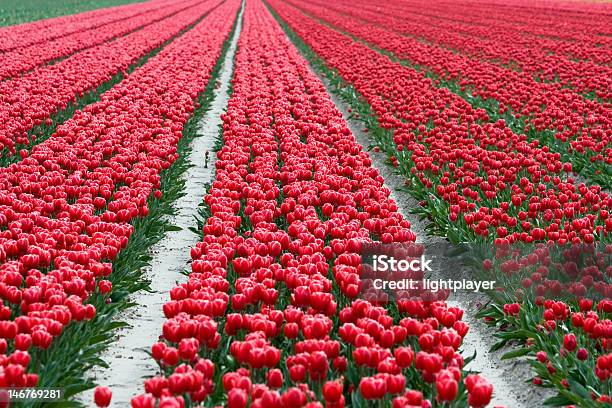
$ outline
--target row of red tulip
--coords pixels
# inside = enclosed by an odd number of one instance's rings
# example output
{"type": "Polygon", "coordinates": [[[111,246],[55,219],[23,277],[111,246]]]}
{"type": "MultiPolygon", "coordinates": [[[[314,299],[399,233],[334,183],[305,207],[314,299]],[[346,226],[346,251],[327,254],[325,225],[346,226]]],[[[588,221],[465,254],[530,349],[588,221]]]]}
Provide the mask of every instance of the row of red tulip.
{"type": "Polygon", "coordinates": [[[18,48],[23,48],[35,44],[46,42],[75,33],[97,28],[110,23],[119,19],[132,17],[143,13],[150,9],[168,4],[169,0],[155,0],[146,5],[140,4],[130,4],[121,6],[98,9],[82,13],[37,21],[19,25],[0,28],[0,54],[18,48]]]}
{"type": "MultiPolygon", "coordinates": [[[[589,100],[573,90],[555,84],[535,80],[530,72],[509,68],[467,55],[463,55],[447,49],[437,43],[429,44],[398,34],[406,31],[407,19],[396,20],[358,11],[352,13],[367,22],[332,11],[326,6],[322,7],[288,1],[297,7],[379,48],[390,51],[398,58],[433,73],[436,77],[435,82],[440,86],[447,87],[463,96],[476,108],[486,107],[491,121],[496,117],[504,118],[516,133],[526,133],[532,141],[539,141],[540,145],[549,147],[554,151],[565,155],[569,151],[569,158],[576,167],[585,167],[584,173],[610,185],[609,177],[612,172],[612,109],[611,105],[589,100]]],[[[611,74],[606,72],[596,81],[590,81],[588,76],[576,70],[576,76],[590,83],[591,87],[599,92],[611,92],[611,74]]],[[[593,73],[598,71],[592,67],[587,70],[593,73]]]]}
{"type": "MultiPolygon", "coordinates": [[[[604,9],[610,8],[604,4],[572,3],[576,6],[573,10],[559,9],[559,2],[555,2],[546,9],[540,8],[537,13],[533,13],[532,4],[516,0],[501,7],[497,4],[480,4],[476,7],[469,3],[453,3],[453,8],[448,7],[449,3],[439,2],[435,5],[426,4],[430,7],[422,7],[427,3],[416,1],[402,4],[404,12],[415,12],[417,8],[421,14],[428,17],[438,17],[438,21],[433,25],[443,26],[452,23],[460,24],[459,31],[483,37],[484,32],[480,30],[483,25],[495,29],[494,35],[508,36],[514,33],[521,34],[519,43],[529,41],[541,48],[548,48],[558,54],[563,55],[575,60],[591,60],[597,63],[606,63],[605,49],[612,47],[612,41],[607,34],[611,33],[604,9]],[[589,16],[589,25],[584,24],[585,15],[589,16]],[[559,30],[558,21],[563,21],[563,30],[559,30]]],[[[395,11],[393,8],[379,9],[380,12],[395,11]]]]}
{"type": "Polygon", "coordinates": [[[83,95],[110,80],[119,72],[124,72],[140,58],[147,55],[153,50],[198,20],[201,16],[220,4],[217,0],[202,2],[195,0],[192,7],[161,21],[149,25],[129,35],[78,53],[53,65],[40,67],[24,76],[0,83],[0,149],[4,157],[15,155],[17,147],[26,145],[35,141],[36,135],[29,134],[33,127],[43,123],[51,124],[50,115],[64,109],[83,95]]]}
{"type": "Polygon", "coordinates": [[[541,1],[536,7],[530,0],[515,0],[503,3],[499,2],[482,3],[475,7],[470,2],[452,2],[444,0],[432,4],[422,0],[414,0],[407,2],[397,2],[397,6],[405,8],[420,8],[421,15],[430,16],[441,16],[440,20],[449,20],[475,24],[484,22],[510,30],[516,30],[527,35],[554,39],[582,45],[595,45],[588,39],[597,38],[597,43],[608,47],[612,45],[608,34],[612,34],[607,17],[611,9],[609,4],[601,3],[574,2],[550,0],[541,1]],[[563,30],[559,29],[558,21],[563,21],[563,30]],[[589,16],[589,24],[585,24],[585,15],[589,16]]]}
{"type": "MultiPolygon", "coordinates": [[[[539,36],[526,36],[521,29],[523,25],[534,26],[534,20],[528,20],[521,24],[510,24],[501,19],[492,20],[476,18],[469,22],[447,20],[441,23],[440,19],[462,18],[461,11],[454,7],[448,10],[436,9],[433,16],[423,16],[421,4],[406,3],[382,10],[371,5],[367,11],[358,3],[343,1],[334,2],[335,9],[352,18],[363,19],[385,29],[454,51],[466,56],[519,70],[541,81],[551,82],[559,88],[566,87],[572,88],[575,92],[585,94],[591,93],[610,102],[612,95],[610,88],[612,69],[609,65],[612,43],[605,47],[599,40],[609,40],[600,32],[584,36],[578,41],[567,42],[556,38],[543,38],[539,36]]],[[[551,20],[545,22],[545,26],[555,24],[555,33],[558,32],[558,24],[566,24],[569,20],[567,16],[551,16],[551,20]]],[[[594,23],[607,21],[606,17],[596,13],[590,13],[588,18],[594,23]]],[[[328,3],[318,2],[320,6],[329,7],[328,3]]],[[[468,16],[472,15],[475,8],[471,7],[468,16]]]]}
{"type": "Polygon", "coordinates": [[[497,295],[502,298],[485,308],[479,314],[502,331],[500,347],[512,342],[519,345],[519,349],[509,352],[507,356],[529,356],[535,373],[534,384],[557,388],[559,395],[553,398],[555,405],[608,406],[612,401],[612,387],[608,357],[612,348],[612,294],[611,285],[606,283],[612,275],[612,246],[575,245],[567,247],[541,246],[518,252],[518,256],[511,253],[520,248],[501,249],[483,265],[486,272],[503,281],[504,292],[497,295]]]}
{"type": "Polygon", "coordinates": [[[515,134],[501,120],[491,124],[482,109],[473,109],[466,101],[444,89],[438,89],[422,75],[311,19],[287,4],[272,0],[272,6],[297,34],[332,68],[337,70],[340,76],[357,90],[370,105],[380,127],[389,133],[373,135],[391,156],[391,160],[408,177],[409,189],[423,201],[423,212],[454,241],[471,241],[488,237],[517,241],[550,240],[564,242],[575,240],[593,241],[597,235],[612,232],[612,220],[609,215],[612,198],[599,187],[578,184],[563,174],[572,170],[571,164],[562,162],[559,154],[515,134]]]}
{"type": "Polygon", "coordinates": [[[13,77],[20,76],[36,67],[57,59],[65,58],[74,53],[125,35],[138,29],[169,17],[182,10],[194,5],[194,1],[178,2],[176,5],[162,6],[155,3],[151,3],[154,7],[146,6],[142,13],[126,18],[120,14],[116,16],[116,20],[94,29],[74,33],[66,36],[25,47],[21,47],[0,54],[0,81],[13,77]]]}
{"type": "Polygon", "coordinates": [[[440,301],[399,301],[399,308],[359,299],[361,241],[410,242],[416,240],[406,220],[399,214],[368,154],[362,151],[323,86],[259,0],[246,3],[243,29],[238,44],[232,93],[223,122],[223,145],[215,162],[216,178],[204,200],[210,212],[203,228],[203,240],[191,249],[192,269],[187,281],[174,287],[164,308],[163,339],[150,349],[162,372],[144,382],[145,393],[133,398],[134,408],[183,407],[187,402],[211,405],[222,403],[231,408],[280,406],[285,407],[319,407],[368,406],[382,400],[396,407],[430,407],[438,402],[483,408],[490,400],[493,387],[480,376],[465,376],[459,348],[469,327],[460,320],[463,312],[440,301]]]}
{"type": "Polygon", "coordinates": [[[100,101],[87,107],[61,126],[49,139],[33,148],[31,155],[20,162],[0,170],[0,299],[0,352],[0,387],[36,385],[36,373],[27,373],[31,348],[47,348],[69,323],[95,317],[96,309],[87,301],[93,293],[101,293],[104,297],[113,288],[105,278],[112,272],[112,261],[127,244],[134,228],[130,223],[148,214],[147,200],[160,197],[160,172],[170,166],[177,158],[176,150],[184,125],[196,107],[198,97],[206,87],[210,74],[218,59],[238,9],[238,1],[228,1],[216,8],[195,27],[169,45],[126,79],[103,94],[100,101]]]}

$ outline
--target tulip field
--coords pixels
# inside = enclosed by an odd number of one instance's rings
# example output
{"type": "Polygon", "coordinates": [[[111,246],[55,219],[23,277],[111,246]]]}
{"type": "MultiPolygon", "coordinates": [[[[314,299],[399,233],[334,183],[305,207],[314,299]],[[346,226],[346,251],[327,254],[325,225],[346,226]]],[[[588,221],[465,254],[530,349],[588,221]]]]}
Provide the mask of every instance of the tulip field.
{"type": "Polygon", "coordinates": [[[123,0],[10,2],[0,8],[0,407],[287,408],[455,408],[612,407],[612,3],[584,1],[362,0],[123,0]],[[410,269],[381,269],[384,261],[396,256],[410,269]]]}

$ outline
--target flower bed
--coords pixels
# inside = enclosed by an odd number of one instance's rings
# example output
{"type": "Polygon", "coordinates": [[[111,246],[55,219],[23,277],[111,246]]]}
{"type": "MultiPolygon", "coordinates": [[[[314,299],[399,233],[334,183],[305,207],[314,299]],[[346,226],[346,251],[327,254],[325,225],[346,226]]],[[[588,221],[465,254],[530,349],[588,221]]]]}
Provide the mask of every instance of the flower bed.
{"type": "Polygon", "coordinates": [[[243,30],[238,45],[232,94],[224,120],[222,142],[216,163],[216,178],[204,199],[207,217],[203,226],[203,241],[191,249],[192,263],[188,280],[174,287],[166,304],[162,340],[152,346],[151,354],[160,364],[160,374],[144,382],[145,393],[132,399],[132,407],[153,407],[156,403],[180,406],[184,404],[225,404],[230,407],[261,406],[327,406],[331,407],[384,405],[428,407],[445,403],[451,406],[484,406],[489,403],[493,387],[481,376],[467,374],[459,348],[469,326],[461,322],[462,312],[441,300],[376,303],[360,298],[361,242],[410,243],[416,238],[403,219],[367,155],[357,143],[324,89],[261,2],[246,2],[243,30]]]}

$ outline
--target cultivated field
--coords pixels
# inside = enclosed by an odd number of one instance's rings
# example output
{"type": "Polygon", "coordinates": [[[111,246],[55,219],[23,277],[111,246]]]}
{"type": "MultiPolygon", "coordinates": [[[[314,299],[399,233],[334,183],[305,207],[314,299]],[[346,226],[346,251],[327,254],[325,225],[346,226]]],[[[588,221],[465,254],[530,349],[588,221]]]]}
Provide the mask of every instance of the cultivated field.
{"type": "Polygon", "coordinates": [[[612,399],[612,4],[604,2],[435,0],[181,0],[9,1],[0,2],[0,7],[0,97],[0,407],[107,407],[160,408],[214,406],[266,408],[419,407],[456,408],[611,407],[612,399]]]}

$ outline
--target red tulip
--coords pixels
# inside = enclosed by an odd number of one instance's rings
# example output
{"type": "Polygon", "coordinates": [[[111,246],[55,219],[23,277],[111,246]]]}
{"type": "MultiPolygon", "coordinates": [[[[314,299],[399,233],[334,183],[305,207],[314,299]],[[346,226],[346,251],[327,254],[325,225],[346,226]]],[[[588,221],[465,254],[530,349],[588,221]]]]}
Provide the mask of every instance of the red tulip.
{"type": "Polygon", "coordinates": [[[132,398],[131,400],[131,404],[132,408],[154,408],[155,406],[155,399],[152,395],[148,394],[143,394],[132,398]]]}
{"type": "Polygon", "coordinates": [[[242,408],[246,407],[248,399],[247,393],[243,390],[239,388],[234,388],[228,392],[228,398],[227,403],[229,408],[242,408]]]}
{"type": "Polygon", "coordinates": [[[564,341],[563,339],[564,344],[564,348],[570,352],[575,350],[577,346],[577,342],[576,337],[573,333],[569,333],[564,336],[564,341]]]}
{"type": "Polygon", "coordinates": [[[492,394],[493,390],[493,386],[481,377],[477,375],[468,375],[464,381],[467,389],[468,389],[468,399],[470,406],[476,408],[480,408],[485,406],[489,404],[492,394]]]}
{"type": "Polygon", "coordinates": [[[283,376],[281,370],[277,369],[273,369],[269,370],[266,376],[267,376],[267,385],[271,388],[281,388],[283,384],[284,381],[283,376]]]}
{"type": "Polygon", "coordinates": [[[98,284],[99,290],[101,294],[106,294],[111,292],[112,290],[112,284],[110,281],[106,280],[102,280],[98,282],[98,284]]]}
{"type": "Polygon", "coordinates": [[[94,401],[98,407],[108,407],[110,404],[112,396],[112,392],[109,387],[103,386],[97,386],[94,391],[94,401]]]}
{"type": "Polygon", "coordinates": [[[441,401],[450,401],[454,400],[457,395],[458,391],[458,385],[456,381],[452,380],[446,380],[442,381],[436,381],[436,386],[438,397],[441,401]]]}
{"type": "Polygon", "coordinates": [[[323,395],[326,401],[333,403],[339,401],[342,396],[343,386],[341,382],[337,381],[327,381],[323,386],[323,395]]]}
{"type": "Polygon", "coordinates": [[[359,385],[359,389],[364,398],[368,400],[377,399],[381,399],[385,394],[387,390],[386,384],[385,380],[380,378],[368,377],[366,378],[362,378],[359,385]]]}

